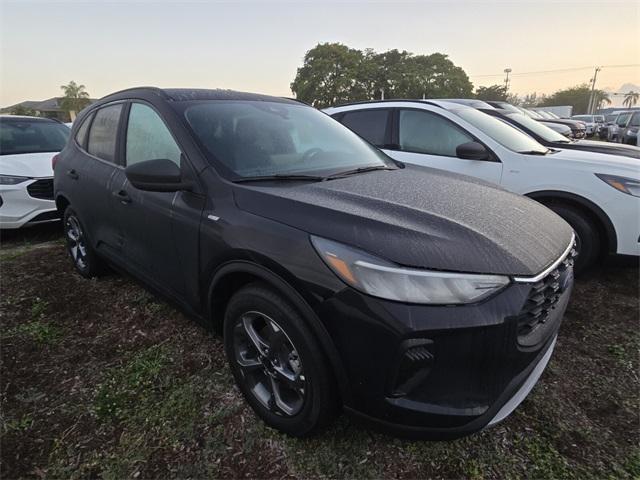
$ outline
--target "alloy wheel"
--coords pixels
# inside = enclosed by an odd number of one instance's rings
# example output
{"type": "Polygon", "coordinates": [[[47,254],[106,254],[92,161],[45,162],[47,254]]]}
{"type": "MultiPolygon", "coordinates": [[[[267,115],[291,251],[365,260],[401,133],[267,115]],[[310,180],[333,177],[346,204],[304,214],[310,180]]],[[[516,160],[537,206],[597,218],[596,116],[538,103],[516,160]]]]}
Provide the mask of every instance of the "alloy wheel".
{"type": "Polygon", "coordinates": [[[236,362],[240,369],[243,380],[251,393],[267,409],[278,415],[292,417],[302,410],[305,400],[306,380],[301,359],[296,348],[287,334],[274,320],[262,313],[255,311],[250,311],[241,315],[234,328],[233,348],[236,362]]]}
{"type": "Polygon", "coordinates": [[[85,239],[83,231],[77,218],[73,215],[68,217],[65,226],[68,248],[74,262],[79,269],[84,270],[87,266],[87,253],[85,239]]]}

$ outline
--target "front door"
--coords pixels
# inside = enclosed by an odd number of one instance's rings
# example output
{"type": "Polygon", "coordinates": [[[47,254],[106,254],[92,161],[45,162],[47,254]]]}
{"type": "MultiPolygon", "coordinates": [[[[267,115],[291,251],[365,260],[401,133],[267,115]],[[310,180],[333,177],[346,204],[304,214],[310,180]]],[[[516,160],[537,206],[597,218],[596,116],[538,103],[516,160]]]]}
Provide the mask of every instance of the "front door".
{"type": "MultiPolygon", "coordinates": [[[[198,234],[203,201],[198,195],[188,191],[166,192],[143,191],[132,186],[127,179],[124,170],[120,169],[111,183],[111,204],[119,220],[123,243],[122,248],[123,258],[131,269],[144,275],[153,284],[181,299],[185,299],[185,275],[197,270],[197,257],[191,253],[198,251],[198,234]]],[[[148,104],[133,102],[130,107],[124,132],[123,154],[125,167],[139,162],[157,159],[167,159],[176,163],[184,173],[187,167],[180,148],[159,114],[148,104]]]]}
{"type": "Polygon", "coordinates": [[[479,178],[496,184],[500,184],[502,173],[502,164],[498,159],[484,160],[472,160],[457,158],[456,149],[459,145],[469,142],[477,141],[473,136],[448,119],[429,111],[418,109],[400,109],[398,113],[398,132],[397,147],[392,150],[383,150],[393,158],[405,162],[459,173],[479,178]]]}

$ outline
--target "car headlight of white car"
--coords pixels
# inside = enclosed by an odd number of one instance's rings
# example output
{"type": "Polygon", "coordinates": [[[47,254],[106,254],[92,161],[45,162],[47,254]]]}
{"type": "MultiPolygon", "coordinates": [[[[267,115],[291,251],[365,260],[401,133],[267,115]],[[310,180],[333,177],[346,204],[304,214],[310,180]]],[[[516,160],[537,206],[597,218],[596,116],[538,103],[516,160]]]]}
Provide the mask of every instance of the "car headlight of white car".
{"type": "Polygon", "coordinates": [[[4,175],[0,175],[0,185],[14,185],[19,184],[26,181],[30,179],[29,177],[18,176],[4,175]]]}
{"type": "Polygon", "coordinates": [[[623,193],[631,195],[636,197],[640,197],[640,180],[636,179],[606,174],[594,174],[599,178],[617,190],[623,193]]]}
{"type": "Polygon", "coordinates": [[[366,294],[385,299],[418,304],[461,304],[478,302],[494,294],[510,283],[510,279],[505,276],[434,271],[403,267],[384,260],[357,249],[329,240],[312,236],[312,244],[325,262],[336,275],[349,285],[366,294]]]}

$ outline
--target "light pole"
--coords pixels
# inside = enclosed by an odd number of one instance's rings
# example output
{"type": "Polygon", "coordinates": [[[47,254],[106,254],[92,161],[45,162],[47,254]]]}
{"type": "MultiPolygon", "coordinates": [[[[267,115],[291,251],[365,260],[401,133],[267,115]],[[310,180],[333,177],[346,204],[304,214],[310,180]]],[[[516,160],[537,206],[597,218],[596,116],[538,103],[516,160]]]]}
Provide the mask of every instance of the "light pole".
{"type": "Polygon", "coordinates": [[[595,86],[598,72],[602,69],[600,67],[596,67],[595,70],[593,78],[591,79],[592,81],[591,91],[589,101],[588,109],[587,114],[591,114],[595,113],[596,102],[595,93],[595,86]]]}
{"type": "Polygon", "coordinates": [[[512,71],[512,69],[511,68],[507,68],[503,70],[506,75],[504,83],[505,83],[505,93],[508,93],[509,85],[509,75],[512,71]]]}

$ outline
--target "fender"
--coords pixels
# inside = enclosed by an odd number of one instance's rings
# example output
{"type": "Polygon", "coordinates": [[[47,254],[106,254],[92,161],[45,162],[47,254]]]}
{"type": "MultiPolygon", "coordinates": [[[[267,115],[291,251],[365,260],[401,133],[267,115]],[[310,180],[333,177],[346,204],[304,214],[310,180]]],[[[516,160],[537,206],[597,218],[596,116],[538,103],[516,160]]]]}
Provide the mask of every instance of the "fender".
{"type": "Polygon", "coordinates": [[[607,240],[608,251],[614,254],[617,250],[617,237],[614,226],[605,212],[597,205],[591,201],[579,195],[563,191],[546,190],[527,193],[524,195],[535,200],[543,199],[560,200],[567,200],[568,202],[576,204],[586,209],[596,217],[604,228],[604,232],[607,240]]]}
{"type": "Polygon", "coordinates": [[[316,314],[298,291],[280,276],[263,266],[247,260],[236,260],[225,263],[217,269],[210,284],[207,296],[207,315],[211,318],[211,307],[213,303],[213,292],[218,284],[227,275],[233,273],[246,273],[261,279],[286,297],[301,314],[307,325],[318,340],[332,367],[343,402],[348,403],[351,396],[348,382],[340,356],[328,332],[316,314]]]}

